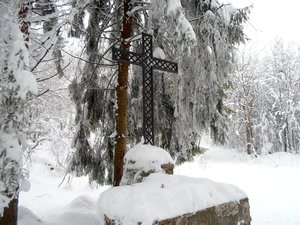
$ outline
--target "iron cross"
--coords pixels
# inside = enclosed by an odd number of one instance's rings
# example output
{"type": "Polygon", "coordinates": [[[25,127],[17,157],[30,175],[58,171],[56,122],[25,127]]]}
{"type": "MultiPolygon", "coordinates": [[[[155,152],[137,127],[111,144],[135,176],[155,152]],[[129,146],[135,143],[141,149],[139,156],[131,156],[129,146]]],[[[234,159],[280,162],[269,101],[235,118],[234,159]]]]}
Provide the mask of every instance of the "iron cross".
{"type": "Polygon", "coordinates": [[[154,106],[153,99],[153,69],[169,72],[176,73],[178,72],[178,67],[177,63],[153,57],[152,36],[146,33],[142,33],[142,53],[137,53],[125,50],[120,49],[113,47],[112,50],[112,59],[118,61],[137,65],[142,66],[143,76],[143,129],[144,143],[154,145],[154,114],[153,110],[154,106]]]}

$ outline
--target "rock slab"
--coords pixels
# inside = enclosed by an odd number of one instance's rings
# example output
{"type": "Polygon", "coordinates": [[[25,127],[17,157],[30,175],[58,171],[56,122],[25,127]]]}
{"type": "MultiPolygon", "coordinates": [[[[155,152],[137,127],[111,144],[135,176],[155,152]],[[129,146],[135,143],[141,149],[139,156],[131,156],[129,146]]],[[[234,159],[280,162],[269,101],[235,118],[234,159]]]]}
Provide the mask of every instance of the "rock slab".
{"type": "Polygon", "coordinates": [[[250,209],[249,202],[247,198],[236,202],[232,202],[226,203],[213,207],[193,213],[184,215],[169,219],[161,221],[157,221],[156,225],[251,225],[250,209]]]}
{"type": "MultiPolygon", "coordinates": [[[[237,202],[230,202],[219,205],[212,207],[193,213],[191,213],[168,219],[160,221],[155,221],[152,225],[250,225],[251,223],[250,209],[248,197],[237,202]]],[[[115,221],[105,216],[105,221],[106,225],[125,225],[115,221]]],[[[140,222],[135,225],[144,225],[140,222]]]]}

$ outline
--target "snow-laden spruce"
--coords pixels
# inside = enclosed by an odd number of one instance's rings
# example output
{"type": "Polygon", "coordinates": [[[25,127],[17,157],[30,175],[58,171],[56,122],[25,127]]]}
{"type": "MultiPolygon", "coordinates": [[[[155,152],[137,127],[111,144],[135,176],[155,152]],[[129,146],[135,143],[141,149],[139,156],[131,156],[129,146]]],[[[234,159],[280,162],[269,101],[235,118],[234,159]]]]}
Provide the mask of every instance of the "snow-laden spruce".
{"type": "Polygon", "coordinates": [[[23,114],[24,106],[27,101],[32,95],[37,94],[37,84],[34,75],[29,71],[29,55],[23,39],[23,35],[19,29],[19,25],[11,11],[5,5],[1,5],[0,10],[0,41],[1,45],[0,52],[0,70],[1,68],[0,81],[0,218],[5,214],[5,209],[11,201],[17,200],[19,190],[22,184],[21,181],[23,175],[21,171],[22,167],[22,162],[23,150],[20,143],[21,131],[26,120],[23,114]]]}
{"type": "MultiPolygon", "coordinates": [[[[142,31],[153,35],[155,55],[179,63],[179,75],[157,72],[153,72],[154,88],[155,142],[170,153],[177,163],[192,159],[198,153],[202,152],[199,143],[203,132],[210,129],[216,141],[224,142],[226,138],[226,108],[223,103],[225,85],[228,81],[228,74],[231,69],[235,45],[245,40],[243,29],[243,24],[248,18],[249,9],[234,9],[217,1],[175,0],[164,1],[152,0],[150,4],[143,4],[134,1],[133,9],[130,13],[133,17],[134,22],[132,33],[131,50],[138,53],[141,49],[139,35],[142,31]],[[147,10],[147,16],[143,13],[147,10]]],[[[117,38],[122,26],[115,10],[122,7],[122,2],[117,2],[117,7],[104,7],[98,12],[99,4],[93,2],[87,8],[89,15],[87,26],[81,30],[86,30],[86,50],[75,78],[70,86],[71,94],[76,106],[76,114],[77,131],[74,137],[73,146],[76,150],[69,168],[78,175],[88,174],[91,179],[101,184],[112,182],[112,165],[115,139],[113,134],[115,130],[115,113],[116,105],[115,92],[116,82],[115,75],[117,68],[112,66],[106,59],[111,59],[111,52],[109,48],[114,44],[118,43],[117,38]]],[[[142,75],[141,68],[133,66],[129,76],[128,91],[130,95],[128,105],[128,144],[132,146],[139,142],[142,135],[142,75]]]]}
{"type": "MultiPolygon", "coordinates": [[[[199,144],[202,134],[205,130],[210,130],[215,141],[222,143],[226,142],[227,126],[227,109],[223,102],[225,96],[224,91],[228,82],[228,75],[232,68],[235,46],[246,39],[243,29],[243,23],[248,20],[249,8],[241,9],[236,9],[229,5],[224,5],[216,1],[175,0],[163,1],[153,0],[149,12],[148,28],[149,32],[154,34],[154,45],[160,47],[164,51],[166,58],[177,60],[179,67],[179,73],[170,75],[157,72],[153,73],[155,90],[154,94],[155,108],[155,124],[157,135],[157,139],[161,147],[168,150],[177,163],[192,159],[194,155],[200,152],[199,144]]],[[[140,101],[142,79],[137,68],[133,73],[131,87],[132,91],[130,106],[131,114],[129,118],[129,133],[131,137],[138,136],[140,130],[133,126],[138,126],[137,121],[141,118],[139,106],[135,101],[140,101]]]]}

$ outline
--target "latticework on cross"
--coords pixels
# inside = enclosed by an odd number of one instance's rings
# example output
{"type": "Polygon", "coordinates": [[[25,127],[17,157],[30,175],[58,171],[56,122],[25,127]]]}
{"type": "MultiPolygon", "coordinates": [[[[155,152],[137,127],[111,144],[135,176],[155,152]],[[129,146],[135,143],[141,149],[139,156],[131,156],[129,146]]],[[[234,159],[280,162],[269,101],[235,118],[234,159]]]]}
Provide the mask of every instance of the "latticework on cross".
{"type": "Polygon", "coordinates": [[[137,53],[129,51],[116,48],[113,47],[112,52],[112,59],[118,61],[137,65],[142,66],[143,76],[143,129],[144,143],[146,144],[150,143],[150,144],[154,145],[154,114],[153,110],[154,106],[153,95],[153,69],[169,72],[176,73],[178,72],[178,67],[177,63],[153,57],[152,36],[146,33],[142,33],[142,53],[137,53]]]}

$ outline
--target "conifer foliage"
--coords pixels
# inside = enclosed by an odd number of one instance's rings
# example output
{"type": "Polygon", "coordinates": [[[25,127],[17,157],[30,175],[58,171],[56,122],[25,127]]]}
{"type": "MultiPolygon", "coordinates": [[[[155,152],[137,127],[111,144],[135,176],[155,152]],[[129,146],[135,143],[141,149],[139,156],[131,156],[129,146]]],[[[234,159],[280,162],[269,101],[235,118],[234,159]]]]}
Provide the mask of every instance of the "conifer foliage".
{"type": "MultiPolygon", "coordinates": [[[[193,159],[194,155],[201,152],[199,145],[203,131],[210,130],[214,141],[224,143],[226,140],[226,130],[227,110],[223,103],[224,93],[228,79],[228,75],[232,67],[235,46],[247,39],[243,31],[243,24],[248,20],[249,8],[235,9],[228,5],[221,4],[216,1],[179,1],[173,0],[166,3],[159,1],[152,1],[149,16],[149,32],[154,34],[156,38],[156,46],[163,50],[168,58],[176,59],[179,63],[179,72],[178,76],[154,74],[157,83],[155,92],[156,116],[157,142],[162,147],[169,150],[178,163],[193,159]]],[[[141,85],[139,81],[132,84],[141,85]]],[[[133,111],[138,111],[132,106],[133,111]]]]}
{"type": "MultiPolygon", "coordinates": [[[[154,72],[155,126],[156,132],[155,143],[169,151],[178,163],[193,159],[194,155],[202,151],[199,146],[202,133],[210,129],[216,141],[224,142],[226,138],[226,108],[223,103],[224,89],[228,80],[228,74],[231,69],[235,45],[246,40],[243,30],[243,23],[247,21],[250,8],[240,9],[234,9],[230,6],[220,4],[216,1],[182,1],[174,0],[162,1],[154,0],[149,2],[134,1],[130,2],[131,11],[125,14],[132,17],[132,37],[125,40],[130,43],[130,50],[140,51],[140,33],[143,31],[154,35],[154,47],[168,59],[178,61],[180,70],[178,76],[154,72]]],[[[74,20],[78,21],[83,8],[89,15],[89,21],[85,30],[87,46],[85,50],[85,61],[80,73],[76,75],[70,88],[77,111],[76,122],[78,127],[73,143],[75,150],[70,166],[70,171],[76,171],[76,175],[89,174],[91,180],[95,180],[100,184],[112,182],[112,162],[114,155],[114,142],[116,137],[114,115],[117,105],[114,90],[118,85],[116,78],[117,65],[110,61],[110,47],[114,44],[121,45],[120,33],[124,29],[122,22],[124,1],[102,1],[92,1],[86,5],[77,1],[78,13],[74,20]]],[[[141,131],[142,117],[141,113],[142,79],[141,70],[134,65],[129,75],[128,92],[128,123],[127,144],[133,145],[140,141],[142,135],[141,131]]],[[[74,25],[72,32],[76,30],[74,25]]]]}
{"type": "Polygon", "coordinates": [[[0,66],[1,72],[0,77],[0,224],[15,225],[17,221],[18,194],[25,174],[22,173],[22,162],[23,148],[26,146],[22,138],[22,130],[28,120],[24,114],[24,107],[26,103],[33,95],[37,94],[37,85],[34,75],[29,70],[29,56],[23,34],[20,30],[19,24],[17,18],[18,12],[14,9],[19,9],[23,5],[15,4],[6,4],[0,6],[0,41],[1,45],[0,52],[0,66]]]}
{"type": "MultiPolygon", "coordinates": [[[[86,48],[84,49],[86,58],[83,67],[75,77],[70,86],[70,90],[72,98],[76,106],[76,118],[77,130],[73,140],[73,146],[75,150],[69,167],[69,171],[73,171],[78,175],[88,175],[91,181],[96,181],[101,184],[108,183],[112,183],[112,171],[113,149],[113,143],[110,137],[114,130],[114,113],[112,96],[113,96],[109,83],[114,76],[108,77],[106,70],[110,70],[105,67],[106,60],[105,55],[107,52],[109,42],[106,38],[106,32],[108,28],[115,19],[110,13],[115,5],[111,5],[112,1],[100,0],[102,1],[93,1],[84,6],[79,4],[77,6],[79,9],[86,8],[89,14],[89,18],[88,25],[86,29],[86,48]]],[[[79,16],[84,14],[80,13],[75,16],[76,21],[80,19],[79,16]]]]}

